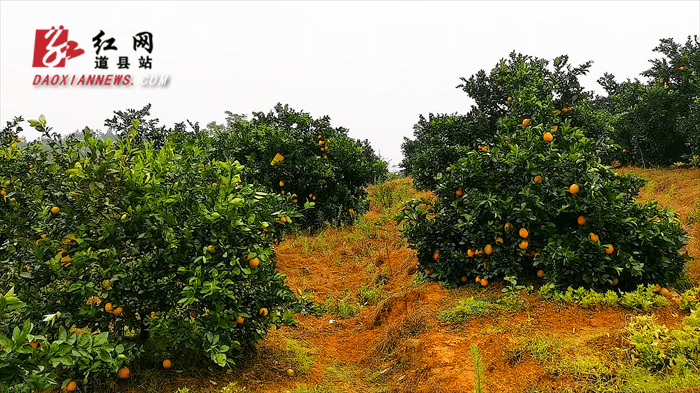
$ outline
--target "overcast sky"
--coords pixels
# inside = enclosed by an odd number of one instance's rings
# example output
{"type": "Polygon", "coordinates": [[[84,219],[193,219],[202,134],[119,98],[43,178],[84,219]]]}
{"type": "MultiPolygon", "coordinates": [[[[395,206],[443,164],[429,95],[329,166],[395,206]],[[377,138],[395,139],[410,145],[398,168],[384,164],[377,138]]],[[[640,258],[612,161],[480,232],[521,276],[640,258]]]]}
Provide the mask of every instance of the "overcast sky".
{"type": "MultiPolygon", "coordinates": [[[[700,34],[700,1],[576,1],[348,2],[185,2],[0,1],[0,120],[3,126],[16,115],[33,120],[43,113],[56,132],[67,133],[86,127],[104,130],[104,119],[113,117],[113,110],[138,109],[151,102],[151,115],[167,126],[185,120],[223,123],[226,111],[249,115],[254,111],[270,111],[278,101],[317,117],[329,115],[333,125],[348,128],[351,138],[368,139],[376,150],[393,165],[400,163],[403,137],[412,137],[412,128],[420,114],[467,112],[472,102],[456,85],[482,69],[489,70],[512,51],[549,59],[566,53],[575,65],[594,60],[591,72],[583,81],[585,88],[602,92],[595,81],[607,71],[619,79],[634,78],[649,67],[648,59],[659,57],[651,50],[665,37],[684,43],[689,35],[700,34]],[[70,40],[86,53],[67,61],[64,68],[32,67],[36,31],[64,25],[70,40]],[[84,74],[131,74],[133,86],[33,86],[35,75],[76,75],[75,83],[84,74]],[[95,69],[96,49],[92,39],[103,30],[102,40],[115,39],[112,52],[103,44],[100,55],[108,56],[108,69],[95,69]],[[152,33],[153,48],[150,55],[142,48],[133,49],[133,36],[144,31],[152,33]],[[168,86],[140,86],[144,75],[169,76],[168,86]],[[151,70],[138,68],[138,57],[149,55],[153,61],[151,70]],[[117,57],[129,57],[130,70],[117,69],[117,57]]],[[[32,139],[39,134],[31,130],[22,135],[32,139]]]]}

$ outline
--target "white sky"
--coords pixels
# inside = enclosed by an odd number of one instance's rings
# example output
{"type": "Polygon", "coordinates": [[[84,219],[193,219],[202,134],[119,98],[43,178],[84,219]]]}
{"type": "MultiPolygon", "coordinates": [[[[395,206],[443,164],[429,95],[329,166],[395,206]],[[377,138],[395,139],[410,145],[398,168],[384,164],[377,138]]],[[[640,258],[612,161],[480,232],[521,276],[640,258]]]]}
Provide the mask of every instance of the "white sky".
{"type": "MultiPolygon", "coordinates": [[[[700,34],[700,1],[576,1],[348,2],[192,2],[0,1],[0,121],[3,126],[16,115],[33,120],[43,113],[56,132],[67,133],[86,127],[104,130],[104,120],[113,116],[113,110],[138,109],[152,102],[151,115],[167,126],[185,120],[223,123],[226,110],[250,116],[253,111],[269,112],[278,101],[314,116],[330,115],[333,126],[347,127],[352,138],[368,139],[376,150],[394,166],[402,160],[400,148],[404,136],[412,138],[412,128],[420,114],[467,112],[472,102],[456,85],[482,69],[489,70],[512,51],[549,59],[567,53],[574,66],[593,59],[591,74],[583,80],[584,87],[602,92],[595,81],[606,72],[614,73],[618,80],[637,77],[649,67],[648,59],[659,57],[653,50],[664,37],[684,44],[688,35],[700,34]],[[86,54],[67,61],[66,68],[32,68],[35,31],[63,25],[86,54]],[[126,87],[31,86],[35,75],[131,74],[137,83],[126,87]],[[130,56],[131,70],[117,70],[114,62],[108,70],[95,70],[92,38],[102,29],[120,50],[109,52],[112,62],[119,56],[130,56]],[[153,33],[153,70],[138,69],[131,37],[144,30],[153,33]],[[170,75],[168,87],[143,87],[138,84],[145,74],[170,75]]],[[[38,134],[26,124],[24,136],[34,139],[38,134]]]]}

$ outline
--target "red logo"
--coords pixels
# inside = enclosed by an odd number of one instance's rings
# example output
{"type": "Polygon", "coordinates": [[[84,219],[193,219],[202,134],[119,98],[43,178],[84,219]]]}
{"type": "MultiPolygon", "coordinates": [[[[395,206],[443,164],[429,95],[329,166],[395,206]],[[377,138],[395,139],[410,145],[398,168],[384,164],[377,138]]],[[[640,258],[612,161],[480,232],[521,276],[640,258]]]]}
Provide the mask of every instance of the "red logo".
{"type": "Polygon", "coordinates": [[[74,41],[68,41],[68,30],[61,25],[57,30],[54,26],[49,30],[36,30],[33,67],[65,67],[66,60],[74,58],[84,54],[84,50],[77,48],[78,44],[74,41]]]}

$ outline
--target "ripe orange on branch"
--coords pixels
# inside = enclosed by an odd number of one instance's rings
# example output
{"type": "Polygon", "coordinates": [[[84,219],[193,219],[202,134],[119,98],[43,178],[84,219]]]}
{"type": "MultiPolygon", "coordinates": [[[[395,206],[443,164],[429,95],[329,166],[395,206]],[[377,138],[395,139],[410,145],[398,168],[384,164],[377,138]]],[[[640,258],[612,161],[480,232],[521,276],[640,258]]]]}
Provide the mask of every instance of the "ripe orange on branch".
{"type": "Polygon", "coordinates": [[[168,369],[172,367],[172,363],[169,359],[165,359],[162,364],[165,369],[168,369]]]}
{"type": "Polygon", "coordinates": [[[531,119],[527,118],[523,120],[521,124],[522,124],[523,127],[527,127],[530,123],[531,125],[531,119]]]}
{"type": "Polygon", "coordinates": [[[543,135],[543,139],[544,141],[549,143],[550,142],[553,140],[553,135],[549,132],[545,132],[543,135]]]}
{"type": "Polygon", "coordinates": [[[529,234],[528,230],[524,228],[521,228],[519,231],[519,236],[525,239],[528,238],[529,234]]]}
{"type": "Polygon", "coordinates": [[[572,194],[576,194],[580,191],[580,187],[576,184],[572,184],[569,188],[568,191],[572,194]]]}
{"type": "Polygon", "coordinates": [[[539,175],[538,175],[534,177],[534,181],[536,184],[542,181],[543,179],[543,177],[539,175]]]}
{"type": "Polygon", "coordinates": [[[585,225],[587,221],[585,217],[581,215],[577,219],[577,223],[582,226],[585,225]]]}

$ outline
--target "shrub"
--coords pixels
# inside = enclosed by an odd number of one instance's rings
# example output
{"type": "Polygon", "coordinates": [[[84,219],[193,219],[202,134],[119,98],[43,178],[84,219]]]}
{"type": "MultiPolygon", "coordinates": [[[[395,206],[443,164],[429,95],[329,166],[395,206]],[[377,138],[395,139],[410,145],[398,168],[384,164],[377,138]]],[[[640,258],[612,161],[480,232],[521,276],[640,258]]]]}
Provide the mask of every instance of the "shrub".
{"type": "MultiPolygon", "coordinates": [[[[60,329],[78,328],[95,333],[109,333],[108,345],[153,345],[156,353],[174,352],[203,356],[222,366],[232,362],[239,352],[250,347],[263,336],[270,325],[291,322],[291,309],[299,309],[299,303],[276,270],[272,242],[286,226],[299,217],[289,196],[268,193],[266,189],[242,181],[246,170],[238,162],[213,160],[194,143],[174,148],[168,140],[160,150],[134,141],[139,122],[135,119],[131,133],[117,143],[96,140],[86,128],[83,140],[62,141],[58,134],[50,134],[43,117],[29,122],[49,139],[51,150],[46,152],[37,142],[21,149],[12,143],[0,145],[0,184],[5,193],[0,203],[0,285],[14,286],[28,306],[11,312],[0,324],[2,328],[51,316],[51,324],[41,325],[39,334],[55,341],[61,337],[60,329]]],[[[59,375],[72,375],[86,371],[64,363],[59,375]]],[[[20,130],[18,118],[0,133],[4,137],[20,130]]],[[[108,371],[117,372],[113,362],[108,371]]]]}
{"type": "Polygon", "coordinates": [[[589,139],[571,114],[580,111],[575,105],[561,111],[561,98],[552,91],[543,95],[541,86],[548,85],[540,63],[530,58],[514,58],[509,64],[499,63],[491,74],[513,76],[502,70],[517,69],[520,81],[511,86],[507,77],[501,86],[513,100],[507,102],[509,113],[499,119],[492,141],[482,149],[473,149],[439,177],[435,203],[426,199],[409,202],[398,219],[407,221],[402,230],[412,248],[416,249],[420,265],[438,280],[458,282],[461,276],[488,278],[523,275],[534,277],[538,269],[545,272],[544,280],[563,286],[581,286],[602,289],[615,287],[632,290],[640,284],[654,283],[667,284],[679,278],[689,257],[679,252],[687,237],[674,215],[652,203],[642,205],[634,202],[643,181],[633,177],[617,175],[611,168],[602,164],[600,158],[618,147],[603,139],[589,139]]]}
{"type": "Polygon", "coordinates": [[[341,127],[332,128],[328,116],[316,119],[303,112],[298,112],[279,103],[270,113],[257,112],[249,122],[241,117],[229,118],[227,126],[218,126],[213,137],[214,155],[220,159],[234,157],[250,168],[249,179],[253,179],[278,193],[292,194],[300,207],[306,203],[313,204],[313,208],[304,211],[299,223],[304,228],[320,228],[328,223],[342,224],[352,222],[369,208],[365,187],[371,183],[382,182],[388,175],[387,164],[378,157],[367,141],[355,140],[347,136],[347,130],[341,127]],[[275,156],[284,158],[270,165],[275,156]]]}
{"type": "Polygon", "coordinates": [[[700,154],[700,96],[700,78],[697,73],[700,66],[700,46],[695,35],[693,40],[689,35],[686,43],[682,45],[675,43],[673,39],[662,39],[654,51],[662,54],[665,58],[650,60],[652,67],[640,74],[648,79],[645,83],[637,80],[618,83],[614,79],[614,75],[607,74],[597,82],[608,92],[606,97],[597,97],[595,107],[608,111],[613,120],[611,124],[614,130],[611,137],[624,148],[616,157],[624,163],[638,163],[644,165],[668,165],[681,161],[686,161],[700,154]]]}
{"type": "MultiPolygon", "coordinates": [[[[433,189],[442,181],[435,178],[471,151],[487,151],[499,138],[497,130],[505,116],[514,115],[520,119],[527,117],[546,106],[557,108],[559,121],[569,120],[578,126],[586,136],[593,139],[606,138],[612,131],[608,125],[610,117],[606,110],[592,106],[593,93],[584,91],[577,78],[587,74],[592,62],[588,62],[577,67],[570,66],[566,55],[555,58],[552,69],[548,68],[549,61],[511,52],[509,59],[502,59],[489,74],[482,70],[468,79],[462,78],[463,84],[458,86],[477,102],[466,115],[430,115],[428,121],[421,116],[414,128],[414,140],[405,138],[402,149],[405,158],[400,165],[404,174],[414,176],[416,188],[433,189]]],[[[605,161],[611,161],[611,151],[600,151],[598,156],[605,161]]]]}

